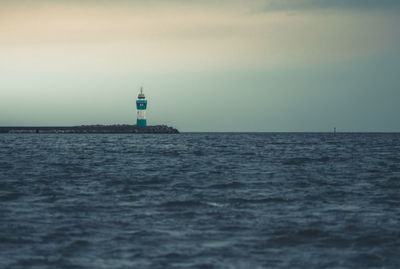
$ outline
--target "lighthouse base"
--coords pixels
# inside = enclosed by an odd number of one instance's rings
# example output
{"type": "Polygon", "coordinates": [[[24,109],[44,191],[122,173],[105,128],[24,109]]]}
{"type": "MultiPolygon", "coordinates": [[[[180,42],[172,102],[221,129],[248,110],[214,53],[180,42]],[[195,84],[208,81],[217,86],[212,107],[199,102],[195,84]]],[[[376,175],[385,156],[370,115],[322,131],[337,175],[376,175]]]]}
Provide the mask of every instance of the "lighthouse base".
{"type": "Polygon", "coordinates": [[[137,126],[140,127],[146,127],[147,125],[147,120],[145,119],[137,119],[137,126]]]}

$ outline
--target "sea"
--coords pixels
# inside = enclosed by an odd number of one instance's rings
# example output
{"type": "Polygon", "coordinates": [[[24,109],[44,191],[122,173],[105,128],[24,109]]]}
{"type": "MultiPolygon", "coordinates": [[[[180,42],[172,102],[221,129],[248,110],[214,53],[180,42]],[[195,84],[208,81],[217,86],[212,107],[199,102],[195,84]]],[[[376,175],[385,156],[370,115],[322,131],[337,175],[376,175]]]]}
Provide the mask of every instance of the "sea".
{"type": "Polygon", "coordinates": [[[178,134],[0,134],[0,268],[71,269],[136,268],[400,268],[400,133],[182,133],[178,134]]]}

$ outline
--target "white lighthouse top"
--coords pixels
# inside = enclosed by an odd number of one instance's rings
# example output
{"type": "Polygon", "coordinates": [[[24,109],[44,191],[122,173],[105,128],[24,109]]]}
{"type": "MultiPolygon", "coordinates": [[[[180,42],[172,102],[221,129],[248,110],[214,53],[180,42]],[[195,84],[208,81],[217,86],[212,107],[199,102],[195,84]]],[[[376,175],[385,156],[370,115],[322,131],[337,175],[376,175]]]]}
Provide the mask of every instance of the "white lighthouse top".
{"type": "Polygon", "coordinates": [[[143,93],[143,87],[140,88],[140,93],[138,95],[138,99],[145,99],[145,95],[143,93]]]}

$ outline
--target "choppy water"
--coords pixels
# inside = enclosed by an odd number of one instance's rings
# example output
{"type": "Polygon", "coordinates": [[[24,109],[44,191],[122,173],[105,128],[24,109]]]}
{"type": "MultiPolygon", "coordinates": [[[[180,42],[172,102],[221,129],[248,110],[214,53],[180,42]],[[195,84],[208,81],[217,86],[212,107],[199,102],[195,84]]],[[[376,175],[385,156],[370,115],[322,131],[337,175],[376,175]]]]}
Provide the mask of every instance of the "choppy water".
{"type": "Polygon", "coordinates": [[[43,135],[28,135],[6,134],[0,135],[0,268],[238,268],[400,268],[400,134],[346,134],[244,133],[240,134],[195,133],[175,135],[43,135]]]}

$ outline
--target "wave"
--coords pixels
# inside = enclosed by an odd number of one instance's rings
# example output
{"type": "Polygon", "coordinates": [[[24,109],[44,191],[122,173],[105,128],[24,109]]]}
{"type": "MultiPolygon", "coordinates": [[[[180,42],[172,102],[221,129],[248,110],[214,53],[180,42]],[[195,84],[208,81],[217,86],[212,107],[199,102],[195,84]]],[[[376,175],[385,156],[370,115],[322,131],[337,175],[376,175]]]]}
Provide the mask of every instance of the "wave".
{"type": "Polygon", "coordinates": [[[174,200],[176,201],[172,201],[166,202],[161,204],[162,207],[195,207],[202,206],[205,205],[200,202],[201,201],[191,200],[184,200],[186,201],[178,200],[174,200]]]}
{"type": "Polygon", "coordinates": [[[246,186],[248,185],[243,183],[237,182],[229,182],[231,183],[215,184],[211,185],[206,188],[213,189],[224,189],[237,188],[241,188],[246,186]]]}
{"type": "Polygon", "coordinates": [[[295,158],[289,158],[282,161],[282,164],[285,165],[300,165],[308,163],[315,163],[313,162],[325,163],[329,162],[331,159],[328,157],[313,158],[303,157],[297,157],[295,158]]]}
{"type": "Polygon", "coordinates": [[[295,200],[285,198],[275,197],[273,198],[254,199],[238,198],[231,199],[229,200],[231,203],[238,204],[244,204],[248,203],[252,204],[267,203],[287,203],[292,202],[295,200]]]}

